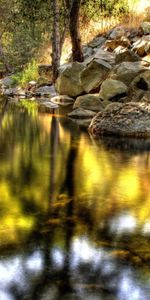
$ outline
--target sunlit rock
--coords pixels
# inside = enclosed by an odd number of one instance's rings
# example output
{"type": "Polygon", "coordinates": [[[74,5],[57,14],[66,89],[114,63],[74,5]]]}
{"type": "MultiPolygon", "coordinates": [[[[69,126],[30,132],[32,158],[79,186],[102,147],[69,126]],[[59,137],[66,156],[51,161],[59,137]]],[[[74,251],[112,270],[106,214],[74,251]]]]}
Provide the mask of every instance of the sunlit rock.
{"type": "Polygon", "coordinates": [[[140,26],[144,34],[150,34],[150,22],[144,21],[140,26]]]}
{"type": "Polygon", "coordinates": [[[42,87],[37,88],[35,92],[37,96],[47,96],[52,97],[57,95],[55,94],[57,94],[53,85],[49,86],[50,85],[43,85],[45,86],[40,86],[42,87]]]}
{"type": "MultiPolygon", "coordinates": [[[[126,61],[131,62],[139,61],[142,59],[139,56],[132,51],[131,50],[122,48],[123,49],[120,49],[119,53],[116,54],[116,56],[115,63],[118,64],[126,61]]],[[[119,46],[118,49],[119,51],[119,46]]]]}
{"type": "Polygon", "coordinates": [[[104,109],[104,107],[103,103],[100,99],[100,98],[99,94],[86,94],[88,95],[84,95],[77,98],[74,104],[73,108],[81,108],[90,110],[97,111],[104,109]]]}
{"type": "Polygon", "coordinates": [[[90,125],[89,129],[92,134],[96,136],[99,135],[111,135],[143,137],[150,137],[150,104],[146,103],[139,103],[131,102],[126,104],[118,103],[113,103],[107,106],[103,112],[99,112],[93,119],[90,125]]]}
{"type": "Polygon", "coordinates": [[[107,79],[102,83],[101,87],[99,97],[100,95],[100,99],[105,100],[110,100],[119,99],[126,96],[128,91],[128,87],[122,82],[118,80],[108,79],[107,79]]]}
{"type": "Polygon", "coordinates": [[[96,49],[94,57],[96,59],[100,59],[105,61],[111,65],[114,65],[115,63],[115,55],[116,57],[115,53],[112,53],[108,51],[105,51],[101,49],[96,49]]]}
{"type": "Polygon", "coordinates": [[[106,77],[108,73],[111,69],[112,68],[110,64],[103,60],[99,59],[95,59],[81,72],[80,76],[81,84],[85,92],[88,93],[93,90],[99,87],[102,82],[106,77]]]}
{"type": "Polygon", "coordinates": [[[136,41],[133,45],[132,48],[132,50],[140,56],[142,57],[150,53],[150,35],[146,36],[144,36],[136,41]]]}
{"type": "Polygon", "coordinates": [[[111,73],[111,77],[114,79],[119,80],[123,82],[128,85],[132,82],[132,81],[138,74],[143,72],[149,69],[149,68],[146,63],[136,61],[138,62],[123,62],[118,65],[116,65],[111,73]]]}
{"type": "Polygon", "coordinates": [[[76,62],[73,63],[64,69],[58,78],[56,82],[56,89],[59,94],[63,95],[67,95],[73,97],[77,97],[77,96],[82,94],[83,93],[83,89],[82,84],[80,81],[80,74],[81,72],[84,68],[84,64],[76,62]]]}
{"type": "Polygon", "coordinates": [[[116,28],[112,30],[109,36],[110,39],[116,39],[120,38],[126,34],[126,33],[125,29],[121,26],[117,26],[116,28]]]}

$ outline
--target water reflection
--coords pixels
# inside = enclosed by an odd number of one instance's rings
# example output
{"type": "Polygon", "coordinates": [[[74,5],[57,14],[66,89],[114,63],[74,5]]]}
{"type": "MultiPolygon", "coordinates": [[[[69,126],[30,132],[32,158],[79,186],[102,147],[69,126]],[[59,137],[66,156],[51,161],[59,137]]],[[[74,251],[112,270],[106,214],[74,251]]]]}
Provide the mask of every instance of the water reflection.
{"type": "Polygon", "coordinates": [[[150,254],[149,250],[150,234],[150,190],[149,186],[150,170],[149,154],[147,150],[134,151],[128,147],[125,151],[120,148],[109,147],[104,141],[94,141],[83,131],[66,119],[60,116],[52,114],[38,114],[36,104],[29,105],[24,103],[18,107],[10,110],[3,110],[0,127],[0,215],[1,219],[0,232],[0,299],[4,300],[25,299],[35,299],[44,300],[48,299],[83,300],[106,300],[148,300],[150,293],[150,276],[149,267],[150,254]]]}

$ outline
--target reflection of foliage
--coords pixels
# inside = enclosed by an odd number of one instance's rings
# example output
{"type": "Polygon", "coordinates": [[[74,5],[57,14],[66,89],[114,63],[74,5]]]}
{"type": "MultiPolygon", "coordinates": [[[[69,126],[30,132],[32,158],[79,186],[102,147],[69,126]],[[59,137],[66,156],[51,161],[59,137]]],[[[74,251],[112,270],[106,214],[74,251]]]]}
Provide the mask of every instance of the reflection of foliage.
{"type": "MultiPolygon", "coordinates": [[[[55,276],[54,280],[58,282],[61,294],[63,294],[61,283],[65,279],[68,284],[65,289],[71,289],[71,281],[69,275],[72,270],[69,260],[72,246],[84,237],[88,236],[89,245],[84,241],[84,251],[85,263],[78,264],[78,272],[87,279],[86,288],[90,290],[90,282],[97,284],[100,293],[107,295],[106,285],[102,282],[99,289],[98,273],[102,281],[103,275],[103,266],[99,265],[91,266],[91,261],[86,261],[89,249],[95,253],[106,250],[104,263],[110,258],[120,264],[130,264],[141,271],[142,280],[146,282],[148,275],[146,268],[146,263],[149,258],[149,236],[146,230],[150,217],[150,207],[149,170],[149,163],[148,154],[136,155],[131,156],[114,150],[106,150],[102,143],[98,146],[91,143],[85,133],[77,137],[68,131],[68,127],[60,126],[57,149],[52,144],[55,136],[50,132],[50,128],[56,129],[55,116],[52,123],[52,116],[47,114],[37,115],[35,102],[23,101],[16,110],[6,112],[0,130],[0,192],[0,211],[1,223],[0,230],[0,254],[5,246],[11,253],[9,245],[20,252],[24,246],[27,255],[30,248],[41,248],[44,265],[41,277],[39,273],[34,279],[35,291],[38,285],[42,292],[47,280],[51,283],[52,274],[50,273],[53,268],[52,259],[49,250],[59,249],[64,258],[60,273],[53,269],[55,276]],[[92,270],[92,275],[83,270],[88,270],[89,266],[92,270]],[[52,150],[56,149],[56,154],[52,150]],[[127,220],[132,222],[128,224],[127,220]]],[[[36,298],[34,291],[31,291],[35,300],[36,298]]],[[[110,281],[113,273],[108,275],[110,281]]]]}

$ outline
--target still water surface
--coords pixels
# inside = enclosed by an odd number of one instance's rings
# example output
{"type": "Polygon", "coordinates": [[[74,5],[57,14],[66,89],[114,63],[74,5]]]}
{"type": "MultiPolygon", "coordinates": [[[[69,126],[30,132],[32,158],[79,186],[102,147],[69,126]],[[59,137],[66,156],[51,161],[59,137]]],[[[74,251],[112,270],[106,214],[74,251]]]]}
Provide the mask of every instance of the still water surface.
{"type": "Polygon", "coordinates": [[[36,104],[28,104],[24,101],[22,105],[10,109],[1,105],[0,124],[0,262],[0,300],[120,300],[150,300],[150,171],[150,141],[113,139],[93,140],[86,131],[80,128],[62,115],[55,115],[38,112],[36,104]]]}

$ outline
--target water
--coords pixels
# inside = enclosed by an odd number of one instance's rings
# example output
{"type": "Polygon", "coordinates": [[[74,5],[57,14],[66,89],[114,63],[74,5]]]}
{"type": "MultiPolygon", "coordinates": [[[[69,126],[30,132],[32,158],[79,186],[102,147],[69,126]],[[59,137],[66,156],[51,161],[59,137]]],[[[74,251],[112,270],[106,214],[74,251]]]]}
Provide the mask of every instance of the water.
{"type": "Polygon", "coordinates": [[[132,140],[108,138],[101,140],[93,140],[86,131],[80,128],[62,115],[38,113],[36,104],[32,102],[28,103],[24,102],[16,108],[1,105],[0,126],[0,263],[0,300],[29,300],[33,299],[50,300],[150,300],[150,271],[149,266],[150,254],[150,140],[132,140]]]}

